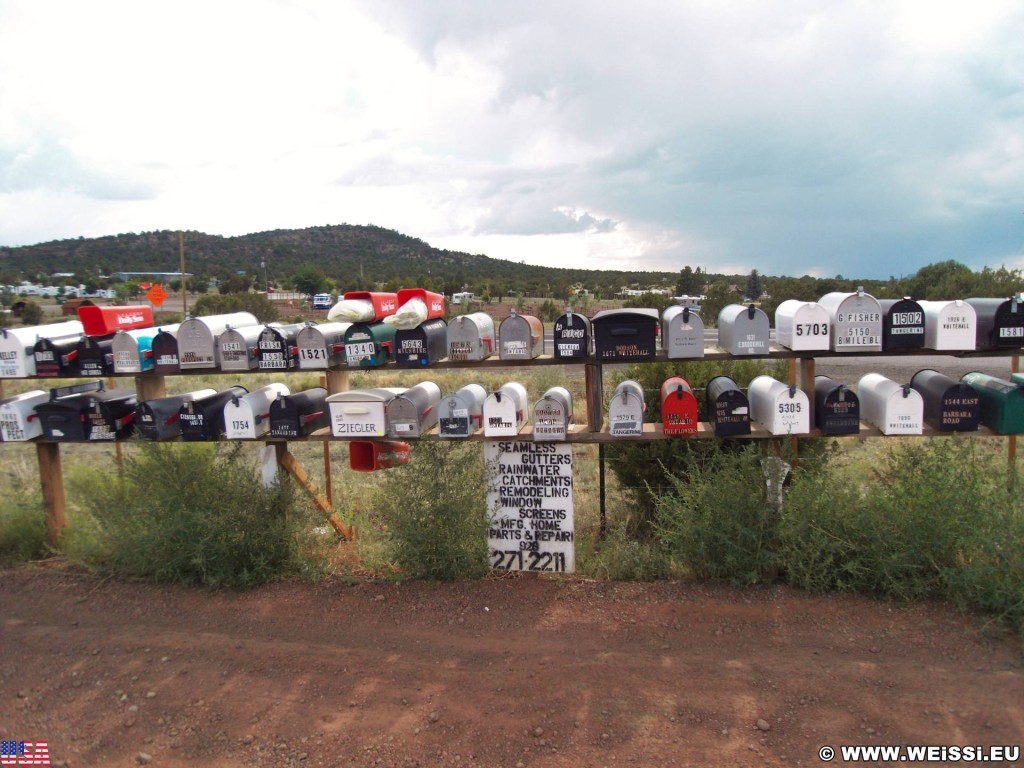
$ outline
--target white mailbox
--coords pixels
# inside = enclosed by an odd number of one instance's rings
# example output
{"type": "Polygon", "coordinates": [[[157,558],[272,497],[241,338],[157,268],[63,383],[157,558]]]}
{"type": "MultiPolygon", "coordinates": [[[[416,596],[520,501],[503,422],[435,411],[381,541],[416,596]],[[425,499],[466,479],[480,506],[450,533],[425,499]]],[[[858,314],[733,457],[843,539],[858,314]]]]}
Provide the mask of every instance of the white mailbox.
{"type": "Polygon", "coordinates": [[[781,303],[775,311],[776,342],[780,345],[795,351],[822,351],[830,349],[830,318],[828,310],[819,303],[794,300],[790,299],[781,303]]]}
{"type": "Polygon", "coordinates": [[[732,304],[723,308],[718,315],[719,347],[735,356],[750,355],[766,355],[769,350],[769,320],[764,312],[752,304],[748,305],[732,304]]]}
{"type": "Polygon", "coordinates": [[[0,400],[0,439],[5,442],[17,442],[30,440],[43,434],[41,419],[35,411],[37,405],[48,402],[51,398],[48,392],[40,390],[34,390],[0,400]]]}
{"type": "Polygon", "coordinates": [[[453,318],[447,329],[448,351],[448,359],[454,361],[476,361],[486,359],[493,354],[495,346],[495,328],[493,319],[484,312],[471,313],[453,318]]]}
{"type": "Polygon", "coordinates": [[[807,395],[795,385],[786,384],[769,376],[762,375],[755,378],[749,385],[748,392],[751,419],[759,423],[773,435],[786,435],[805,434],[809,432],[810,418],[810,404],[807,395]]]}
{"type": "Polygon", "coordinates": [[[973,306],[961,300],[947,301],[918,301],[925,315],[925,348],[941,351],[972,351],[976,349],[976,337],[977,323],[976,312],[973,306]]]}
{"type": "Polygon", "coordinates": [[[482,427],[483,419],[483,406],[488,394],[482,385],[475,384],[467,384],[454,393],[442,399],[439,405],[439,436],[445,438],[458,438],[469,437],[482,427]]]}
{"type": "Polygon", "coordinates": [[[646,408],[643,388],[639,383],[633,380],[625,380],[617,385],[609,402],[608,411],[608,422],[609,434],[616,436],[641,436],[643,432],[643,419],[646,408]]]}
{"type": "Polygon", "coordinates": [[[388,431],[386,418],[388,406],[395,397],[405,392],[405,388],[373,388],[346,391],[329,396],[326,401],[330,411],[332,435],[336,437],[358,438],[373,437],[384,437],[388,431]]]}
{"type": "Polygon", "coordinates": [[[241,328],[229,327],[218,336],[217,343],[220,359],[219,366],[222,371],[247,371],[255,369],[258,364],[258,340],[264,330],[263,326],[255,325],[241,328]]]}
{"type": "Polygon", "coordinates": [[[308,324],[297,334],[296,341],[298,349],[298,368],[307,370],[311,369],[320,370],[345,365],[345,333],[352,324],[345,322],[331,322],[323,324],[308,324]]]}
{"type": "Polygon", "coordinates": [[[437,383],[426,381],[411,387],[391,401],[387,410],[386,417],[388,436],[394,438],[418,438],[431,429],[437,422],[441,391],[437,383]]]}
{"type": "Polygon", "coordinates": [[[908,384],[902,385],[877,373],[868,373],[858,381],[857,392],[861,407],[861,418],[876,427],[885,435],[922,435],[924,405],[922,396],[908,384]]]}
{"type": "Polygon", "coordinates": [[[547,390],[541,399],[533,407],[533,436],[535,441],[552,441],[565,440],[574,423],[572,395],[565,387],[556,386],[547,390]]]}
{"type": "Polygon", "coordinates": [[[703,358],[705,354],[705,330],[703,322],[698,313],[689,307],[674,305],[665,309],[662,316],[662,343],[669,359],[690,359],[703,358]]]}
{"type": "Polygon", "coordinates": [[[882,312],[878,301],[861,289],[852,293],[836,292],[828,293],[818,301],[829,312],[832,350],[839,352],[862,352],[882,350],[882,312]]]}
{"type": "Polygon", "coordinates": [[[241,396],[236,396],[224,406],[225,437],[229,439],[256,439],[268,433],[270,429],[270,405],[277,397],[290,395],[290,389],[283,383],[273,383],[241,396]]]}
{"type": "Polygon", "coordinates": [[[139,373],[150,370],[154,367],[154,357],[152,347],[155,338],[160,332],[176,335],[180,324],[173,324],[164,326],[130,330],[126,331],[120,330],[116,332],[112,340],[111,351],[113,358],[113,369],[115,373],[139,373]]]}
{"type": "Polygon", "coordinates": [[[495,392],[489,395],[485,401],[483,410],[484,434],[488,437],[509,437],[516,436],[524,425],[528,403],[527,391],[522,384],[515,382],[510,382],[503,385],[495,392]]]}
{"type": "Polygon", "coordinates": [[[180,370],[201,369],[218,367],[219,355],[216,343],[217,338],[228,327],[239,328],[258,324],[256,317],[250,313],[241,312],[219,315],[191,318],[184,321],[180,324],[177,335],[180,370]]]}
{"type": "Polygon", "coordinates": [[[0,328],[0,378],[18,378],[35,376],[37,372],[34,351],[35,344],[40,338],[77,340],[83,333],[83,324],[77,320],[48,325],[17,328],[0,328]]]}

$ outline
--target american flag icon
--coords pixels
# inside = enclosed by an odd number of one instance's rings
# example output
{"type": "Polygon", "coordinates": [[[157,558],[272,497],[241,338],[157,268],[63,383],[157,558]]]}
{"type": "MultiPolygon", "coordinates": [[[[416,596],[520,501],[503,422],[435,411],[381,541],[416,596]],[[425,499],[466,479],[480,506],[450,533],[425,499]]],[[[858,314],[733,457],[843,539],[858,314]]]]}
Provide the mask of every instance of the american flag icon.
{"type": "Polygon", "coordinates": [[[14,768],[29,766],[51,766],[47,742],[43,741],[2,740],[0,744],[0,766],[14,768]]]}

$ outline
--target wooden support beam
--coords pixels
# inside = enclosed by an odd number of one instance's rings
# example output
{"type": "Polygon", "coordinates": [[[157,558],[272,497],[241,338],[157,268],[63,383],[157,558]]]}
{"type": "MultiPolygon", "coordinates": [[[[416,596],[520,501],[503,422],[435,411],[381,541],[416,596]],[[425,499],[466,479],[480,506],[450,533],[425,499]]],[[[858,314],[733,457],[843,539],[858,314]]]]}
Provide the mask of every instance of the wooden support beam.
{"type": "Polygon", "coordinates": [[[292,454],[288,452],[286,443],[275,444],[285,446],[283,454],[279,453],[278,458],[279,465],[300,483],[299,484],[307,491],[319,509],[325,513],[328,523],[345,539],[351,541],[355,539],[355,532],[353,528],[347,525],[335,514],[329,501],[320,496],[318,487],[312,482],[307,474],[297,462],[292,454]]]}
{"type": "Polygon", "coordinates": [[[136,392],[140,402],[166,397],[166,377],[159,375],[146,374],[134,377],[136,392]]]}
{"type": "Polygon", "coordinates": [[[66,526],[65,499],[59,443],[43,442],[36,441],[36,445],[43,499],[48,544],[56,548],[62,529],[66,526]]]}
{"type": "MultiPolygon", "coordinates": [[[[1008,439],[1008,481],[1010,490],[1014,490],[1015,485],[1016,467],[1017,439],[1017,435],[1010,435],[1008,439]]],[[[1020,356],[1015,356],[1011,358],[1011,373],[1020,373],[1020,356]]]]}
{"type": "Polygon", "coordinates": [[[589,432],[600,432],[603,425],[603,378],[601,365],[587,362],[585,366],[585,380],[588,426],[589,432]]]}
{"type": "Polygon", "coordinates": [[[349,370],[330,369],[325,373],[326,385],[329,395],[340,393],[348,390],[349,386],[348,380],[349,378],[349,370]]]}

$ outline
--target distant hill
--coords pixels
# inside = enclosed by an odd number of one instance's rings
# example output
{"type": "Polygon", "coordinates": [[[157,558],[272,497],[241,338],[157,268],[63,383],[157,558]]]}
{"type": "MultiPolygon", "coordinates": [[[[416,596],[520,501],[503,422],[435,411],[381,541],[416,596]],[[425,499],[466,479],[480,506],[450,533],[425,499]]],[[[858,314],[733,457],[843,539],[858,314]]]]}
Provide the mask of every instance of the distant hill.
{"type": "MultiPolygon", "coordinates": [[[[197,275],[224,279],[240,271],[263,278],[263,262],[272,283],[283,284],[304,265],[313,264],[335,281],[341,290],[361,290],[396,279],[404,286],[423,286],[451,292],[467,288],[477,293],[506,294],[513,290],[536,296],[566,296],[570,285],[578,282],[609,295],[624,285],[634,284],[674,286],[678,273],[603,271],[534,266],[473,254],[437,249],[423,241],[391,230],[372,226],[338,225],[292,230],[278,230],[228,237],[189,231],[184,236],[187,271],[197,275]]],[[[94,238],[78,238],[18,247],[0,247],[0,282],[17,282],[14,278],[69,271],[85,277],[121,271],[176,271],[179,265],[178,233],[170,230],[135,234],[123,234],[94,238]]]]}

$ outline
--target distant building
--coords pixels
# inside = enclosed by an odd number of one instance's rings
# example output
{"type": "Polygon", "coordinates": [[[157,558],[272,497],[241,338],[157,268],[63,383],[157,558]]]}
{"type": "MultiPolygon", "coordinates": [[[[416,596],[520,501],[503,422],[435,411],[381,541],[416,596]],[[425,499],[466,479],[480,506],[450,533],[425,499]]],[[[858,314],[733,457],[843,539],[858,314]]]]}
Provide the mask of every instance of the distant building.
{"type": "MultiPolygon", "coordinates": [[[[182,272],[131,272],[123,271],[121,272],[114,272],[111,276],[115,279],[123,282],[132,281],[137,281],[143,279],[155,279],[161,282],[168,281],[174,279],[181,279],[182,272]]],[[[192,277],[193,273],[184,273],[186,278],[192,277]]]]}

